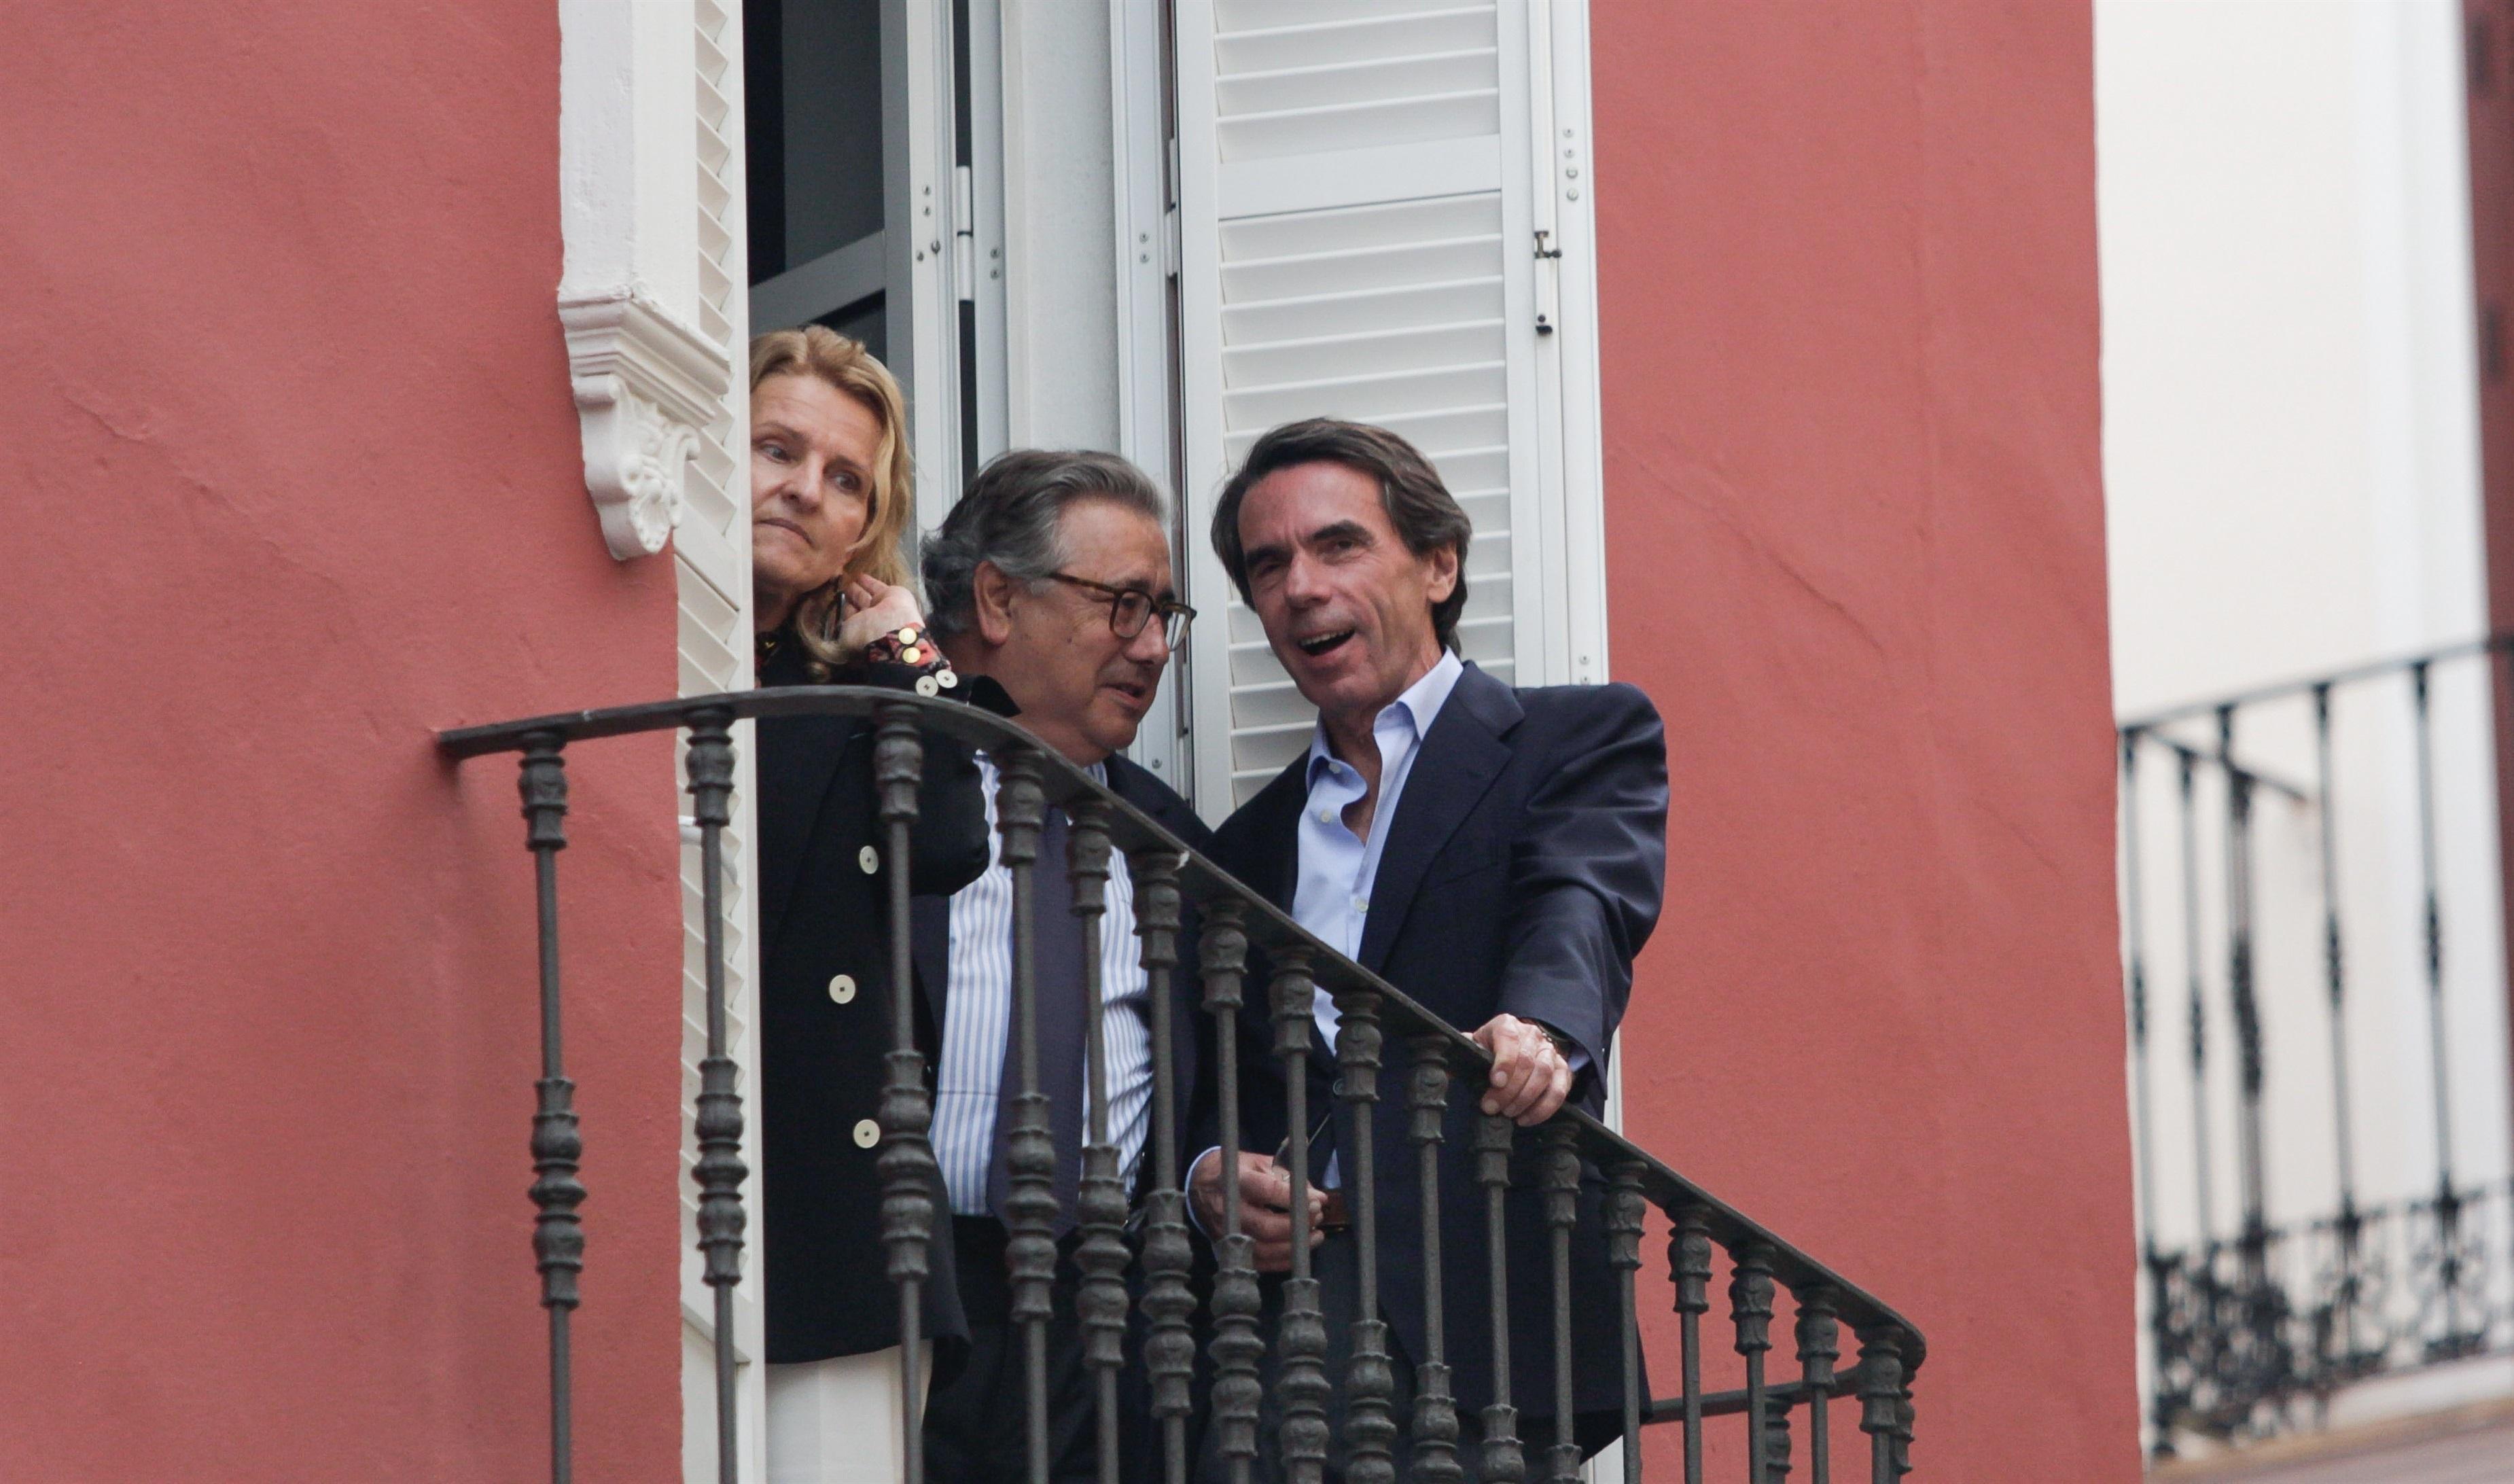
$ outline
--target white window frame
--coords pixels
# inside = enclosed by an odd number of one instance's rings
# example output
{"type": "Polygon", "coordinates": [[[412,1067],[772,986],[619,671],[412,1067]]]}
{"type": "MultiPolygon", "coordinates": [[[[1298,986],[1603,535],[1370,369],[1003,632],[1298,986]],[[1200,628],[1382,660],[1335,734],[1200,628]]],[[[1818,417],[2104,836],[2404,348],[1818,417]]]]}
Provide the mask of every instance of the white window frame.
{"type": "MultiPolygon", "coordinates": [[[[565,263],[557,298],[580,416],[588,485],[606,545],[618,560],[639,560],[670,547],[677,593],[677,667],[683,696],[745,689],[752,683],[748,492],[747,296],[741,18],[736,0],[560,0],[561,195],[565,263]]],[[[703,909],[694,848],[684,846],[681,864],[684,931],[680,1269],[683,1478],[712,1481],[716,1464],[712,1298],[695,1243],[694,1111],[706,1008],[703,909]]],[[[736,727],[737,770],[732,822],[724,838],[728,1049],[745,1094],[746,1210],[761,1209],[756,1027],[755,793],[750,722],[736,727]]],[[[761,1268],[754,1235],[734,1296],[739,1452],[748,1474],[764,1477],[764,1327],[759,1302],[761,1268]]]]}

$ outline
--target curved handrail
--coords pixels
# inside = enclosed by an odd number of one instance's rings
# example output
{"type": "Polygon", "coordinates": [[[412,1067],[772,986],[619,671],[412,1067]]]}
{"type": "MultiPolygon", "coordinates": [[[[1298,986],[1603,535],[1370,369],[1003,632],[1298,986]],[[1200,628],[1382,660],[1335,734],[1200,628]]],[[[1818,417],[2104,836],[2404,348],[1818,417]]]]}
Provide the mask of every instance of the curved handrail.
{"type": "MultiPolygon", "coordinates": [[[[875,687],[796,685],[567,712],[442,731],[437,745],[453,761],[532,746],[682,728],[696,721],[828,715],[866,719],[912,714],[920,730],[978,746],[1022,745],[1039,754],[1045,803],[1058,804],[1088,795],[1108,806],[1110,838],[1125,851],[1174,851],[1181,859],[1180,891],[1200,905],[1227,899],[1242,905],[1247,941],[1262,948],[1306,948],[1314,979],[1321,987],[1365,990],[1384,1001],[1391,1032],[1443,1036],[1463,1062],[1490,1063],[1484,1049],[1375,974],[1327,946],[1255,891],[1225,872],[1015,722],[966,703],[875,687]]],[[[1773,1277],[1798,1293],[1819,1285],[1833,1293],[1838,1315],[1859,1333],[1892,1332],[1908,1378],[1926,1359],[1926,1343],[1918,1327],[1886,1304],[1586,1113],[1567,1106],[1555,1116],[1579,1128],[1583,1150],[1600,1166],[1637,1165],[1646,1196],[1663,1210],[1699,1212],[1707,1234],[1726,1250],[1758,1245],[1769,1251],[1773,1277]]]]}

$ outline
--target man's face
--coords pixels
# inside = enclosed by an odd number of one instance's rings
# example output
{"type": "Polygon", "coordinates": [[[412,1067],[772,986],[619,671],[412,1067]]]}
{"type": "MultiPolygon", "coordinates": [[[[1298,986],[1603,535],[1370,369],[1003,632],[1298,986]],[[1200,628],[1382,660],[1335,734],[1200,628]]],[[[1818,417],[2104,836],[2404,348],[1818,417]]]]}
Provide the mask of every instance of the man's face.
{"type": "MultiPolygon", "coordinates": [[[[1033,588],[1011,585],[1004,636],[986,635],[1001,645],[989,669],[1022,710],[1017,720],[1073,762],[1093,763],[1131,743],[1155,699],[1170,651],[1158,614],[1133,638],[1118,638],[1112,625],[1110,596],[1066,582],[1045,580],[1033,588]]],[[[1059,520],[1059,544],[1066,558],[1060,571],[1069,577],[1172,599],[1175,594],[1168,544],[1159,523],[1139,511],[1108,500],[1087,499],[1067,505],[1059,520]]]]}
{"type": "Polygon", "coordinates": [[[881,422],[870,407],[817,376],[783,375],[766,378],[753,392],[750,475],[753,509],[751,528],[755,588],[764,603],[792,600],[836,578],[864,533],[871,514],[873,463],[879,449],[881,422]]]}
{"type": "Polygon", "coordinates": [[[1279,469],[1257,482],[1243,499],[1237,520],[1250,597],[1272,648],[1303,695],[1329,720],[1369,721],[1438,662],[1440,655],[1430,609],[1454,591],[1458,578],[1456,550],[1445,546],[1421,557],[1409,550],[1389,519],[1375,478],[1338,462],[1316,461],[1279,469]]]}

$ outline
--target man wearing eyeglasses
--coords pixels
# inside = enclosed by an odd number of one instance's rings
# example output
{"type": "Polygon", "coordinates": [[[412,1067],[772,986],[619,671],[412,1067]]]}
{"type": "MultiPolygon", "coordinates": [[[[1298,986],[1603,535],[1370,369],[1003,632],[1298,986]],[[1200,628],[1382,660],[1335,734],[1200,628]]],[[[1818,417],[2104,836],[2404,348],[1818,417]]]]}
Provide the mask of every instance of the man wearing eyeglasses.
{"type": "MultiPolygon", "coordinates": [[[[1203,850],[1210,835],[1177,792],[1121,754],[1153,706],[1163,670],[1195,613],[1175,598],[1164,498],[1143,471],[1114,454],[1016,451],[989,462],[922,552],[931,629],[959,677],[990,677],[1017,708],[1017,722],[1190,845],[1203,850]]],[[[951,1201],[960,1295],[971,1332],[966,1365],[938,1385],[926,1409],[927,1476],[939,1484],[1027,1479],[1024,1344],[1008,1313],[1005,1143],[1019,1083],[1012,1059],[1011,873],[998,857],[982,877],[951,898],[915,901],[912,941],[921,983],[941,987],[943,1033],[931,1139],[951,1201]]],[[[1096,1477],[1094,1403],[1075,1311],[1074,1223],[1086,1112],[1084,991],[1078,930],[1073,926],[1062,811],[1048,811],[1034,883],[1038,1063],[1049,1100],[1061,1256],[1048,1333],[1049,1476],[1079,1481],[1096,1477]]],[[[1134,935],[1133,890],[1124,856],[1112,853],[1100,946],[1110,1131],[1129,1191],[1146,1190],[1155,1068],[1146,983],[1134,935]]],[[[1174,1084],[1182,1117],[1195,1083],[1194,976],[1174,975],[1174,1084]]],[[[992,826],[996,767],[983,751],[978,758],[992,826]]]]}

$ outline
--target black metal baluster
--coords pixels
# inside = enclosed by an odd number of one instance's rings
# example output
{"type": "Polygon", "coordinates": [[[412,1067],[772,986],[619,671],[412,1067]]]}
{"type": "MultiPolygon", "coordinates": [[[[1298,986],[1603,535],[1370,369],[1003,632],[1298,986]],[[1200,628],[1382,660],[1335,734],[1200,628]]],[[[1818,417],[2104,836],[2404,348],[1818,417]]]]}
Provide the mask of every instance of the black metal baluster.
{"type": "Polygon", "coordinates": [[[931,1248],[936,1218],[933,1192],[937,1168],[928,1136],[932,1112],[923,1057],[914,1040],[915,997],[911,911],[912,827],[917,818],[923,752],[912,705],[888,705],[881,712],[873,750],[878,815],[885,828],[893,1048],[884,1058],[886,1077],[879,1114],[882,1142],[876,1167],[883,1183],[881,1224],[888,1275],[898,1290],[905,1484],[920,1484],[924,1476],[921,1383],[922,1293],[931,1273],[931,1248]]]}
{"type": "Polygon", "coordinates": [[[2266,1166],[2262,1105],[2264,1052],[2259,1003],[2254,979],[2250,824],[2254,778],[2233,761],[2235,708],[2230,705],[2217,708],[2219,747],[2227,782],[2226,887],[2229,988],[2238,1041],[2240,1082],[2238,1170],[2244,1204],[2242,1237],[2249,1290],[2260,1279],[2266,1240],[2265,1192],[2266,1166]]]}
{"type": "Polygon", "coordinates": [[[1712,1246],[1705,1213],[1698,1207],[1688,1206],[1676,1213],[1669,1242],[1669,1260],[1675,1282],[1675,1307],[1680,1316],[1682,1367],[1684,1484],[1703,1484],[1703,1408],[1700,1320],[1709,1307],[1709,1283],[1712,1273],[1712,1246]]]}
{"type": "Polygon", "coordinates": [[[1581,1464],[1575,1426],[1570,1303],[1570,1237],[1578,1219],[1578,1196],[1581,1172],[1577,1127],[1566,1118],[1558,1118],[1546,1128],[1545,1204],[1549,1224],[1556,1421],[1556,1440],[1549,1452],[1548,1478],[1555,1484],[1574,1484],[1581,1464]]]}
{"type": "Polygon", "coordinates": [[[736,1484],[739,1468],[734,1291],[739,1282],[746,1223],[740,1188],[749,1172],[740,1155],[744,1123],[737,1068],[729,1054],[723,910],[723,827],[729,823],[735,762],[730,737],[731,711],[713,709],[692,714],[686,765],[694,817],[701,832],[707,1037],[695,1120],[698,1152],[694,1173],[699,1188],[698,1244],[705,1256],[705,1280],[713,1290],[713,1344],[717,1408],[718,1480],[736,1484]]]}
{"type": "Polygon", "coordinates": [[[1307,948],[1289,947],[1275,950],[1276,971],[1270,996],[1277,1056],[1283,1062],[1289,1135],[1287,1156],[1291,1232],[1290,1273],[1283,1286],[1277,1344],[1280,1362],[1277,1384],[1282,1403],[1279,1451],[1286,1477],[1294,1484],[1320,1484],[1330,1439],[1324,1407],[1332,1389],[1324,1369],[1326,1336],[1309,1242],[1312,1226],[1306,1195],[1311,1183],[1309,1165],[1308,1065],[1315,1023],[1315,989],[1307,948]]]}
{"type": "Polygon", "coordinates": [[[1394,1387],[1378,1296],[1374,1119],[1382,1045],[1377,993],[1348,984],[1337,989],[1339,1095],[1350,1110],[1353,1147],[1343,1151],[1343,1181],[1353,1202],[1358,1317],[1353,1325],[1345,1383],[1344,1477],[1353,1484],[1393,1484],[1396,1474],[1391,1449],[1397,1431],[1390,1402],[1394,1387]]]}
{"type": "Polygon", "coordinates": [[[548,1324],[552,1481],[564,1484],[572,1477],[572,1365],[569,1316],[580,1302],[578,1279],[583,1265],[584,1236],[577,1209],[587,1194],[577,1175],[583,1146],[572,1101],[574,1084],[564,1075],[561,1031],[560,963],[555,856],[566,844],[563,823],[568,805],[561,737],[542,732],[526,742],[518,783],[536,871],[542,1055],[531,1144],[536,1178],[529,1194],[537,1209],[534,1243],[548,1324]]]}
{"type": "Polygon", "coordinates": [[[2210,1107],[2208,1100],[2205,992],[2202,967],[2198,832],[2195,787],[2196,755],[2187,748],[2177,748],[2185,967],[2187,976],[2187,1029],[2191,1070],[2195,1171],[2197,1186],[2196,1227],[2192,1250],[2201,1265],[2210,1262],[2213,1183],[2210,1107]]]}
{"type": "Polygon", "coordinates": [[[2330,682],[2313,686],[2319,813],[2319,844],[2324,912],[2324,952],[2333,1094],[2334,1143],[2340,1208],[2333,1227],[2339,1246],[2339,1275],[2333,1299],[2336,1311],[2332,1328],[2339,1341],[2341,1374],[2353,1374],[2360,1365],[2360,1263],[2363,1220],[2355,1199],[2351,1103],[2344,995],[2343,943],[2340,923],[2330,682]]]}
{"type": "Polygon", "coordinates": [[[1642,1192],[1643,1165],[1623,1161],[1610,1170],[1604,1213],[1610,1263],[1617,1271],[1619,1333],[1623,1386],[1622,1473],[1626,1484],[1641,1484],[1641,1434],[1643,1400],[1641,1347],[1637,1311],[1637,1276],[1642,1263],[1641,1244],[1645,1228],[1646,1202],[1642,1192]]]}
{"type": "Polygon", "coordinates": [[[1784,1484],[1792,1466],[1792,1443],[1790,1422],[1790,1404],[1784,1395],[1767,1396],[1764,1412],[1764,1424],[1761,1432],[1765,1452],[1764,1468],[1759,1484],[1784,1484]]]}
{"type": "Polygon", "coordinates": [[[1903,1470],[1899,1435],[1904,1428],[1903,1365],[1896,1340],[1889,1334],[1882,1331],[1862,1335],[1860,1361],[1861,1428],[1871,1439],[1871,1484],[1896,1484],[1903,1470]]]}
{"type": "Polygon", "coordinates": [[[1729,1288],[1735,1333],[1734,1346],[1745,1362],[1746,1414],[1749,1420],[1749,1479],[1765,1484],[1769,1469],[1768,1433],[1765,1425],[1768,1404],[1764,1356],[1769,1349],[1774,1288],[1770,1248],[1750,1242],[1732,1254],[1732,1281],[1729,1288]]]}
{"type": "Polygon", "coordinates": [[[1840,1355],[1838,1301],[1831,1288],[1812,1286],[1793,1293],[1797,1308],[1795,1335],[1803,1381],[1809,1397],[1808,1432],[1811,1484],[1830,1484],[1830,1400],[1836,1380],[1836,1363],[1840,1355]]]}
{"type": "Polygon", "coordinates": [[[1025,1357],[1025,1425],[1031,1484],[1046,1484],[1049,1464],[1045,1341],[1057,1257],[1055,1235],[1058,1203],[1053,1189],[1054,1143],[1046,1096],[1040,1092],[1036,1004],[1034,874],[1044,812],[1040,756],[1030,746],[1010,746],[997,750],[997,815],[1002,858],[1013,881],[1014,1029],[1021,1091],[1014,1100],[1014,1128],[1005,1136],[1007,1254],[1013,1291],[1009,1316],[1021,1334],[1025,1357]]]}
{"type": "Polygon", "coordinates": [[[2234,761],[2234,705],[2220,705],[2216,711],[2219,760],[2225,776],[2227,815],[2223,863],[2230,1002],[2237,1039],[2239,1084],[2236,1161],[2243,1215],[2236,1242],[2239,1261],[2235,1341],[2225,1375],[2235,1387],[2230,1407],[2249,1409],[2255,1400],[2282,1393],[2291,1377],[2284,1332],[2286,1298],[2269,1273],[2265,1188],[2266,1167],[2262,1099],[2265,1066],[2260,1012],[2253,969],[2251,809],[2255,778],[2234,761]]]}
{"type": "Polygon", "coordinates": [[[1141,963],[1146,975],[1154,1059],[1152,1178],[1146,1203],[1144,1257],[1146,1288],[1142,1305],[1147,1316],[1146,1366],[1152,1387],[1152,1410],[1161,1428],[1164,1477],[1168,1484],[1184,1484],[1187,1468],[1186,1423],[1193,1406],[1194,1343],[1190,1320],[1196,1304],[1188,1281],[1192,1258],[1183,1195],[1179,1186],[1173,1051],[1176,1032],[1171,997],[1183,910],[1177,885],[1180,857],[1167,850],[1144,849],[1128,855],[1141,963]]]}
{"type": "Polygon", "coordinates": [[[2487,1325],[2484,1316],[2474,1330],[2465,1332],[2462,1323],[2462,1267],[2459,1229],[2462,1203],[2453,1173],[2454,1160],[2450,1103],[2448,1040],[2444,1002],[2443,950],[2438,874],[2429,665],[2422,660],[2412,666],[2416,749],[2421,881],[2437,1160],[2436,1239],[2444,1316],[2444,1333],[2427,1344],[2427,1356],[2433,1360],[2455,1358],[2484,1346],[2487,1325]]]}
{"type": "Polygon", "coordinates": [[[1892,1463],[1898,1478],[1911,1472],[1910,1450],[1914,1434],[1916,1412],[1912,1400],[1912,1368],[1902,1367],[1899,1375],[1892,1434],[1892,1463]]]}
{"type": "Polygon", "coordinates": [[[1524,1478],[1524,1459],[1517,1428],[1517,1411],[1512,1402],[1510,1352],[1511,1328],[1508,1302],[1506,1197],[1517,1126],[1505,1115],[1480,1115],[1477,1128],[1478,1181],[1485,1192],[1486,1233],[1493,1399],[1481,1412],[1482,1437],[1480,1475],[1485,1484],[1518,1484],[1524,1478]]]}
{"type": "Polygon", "coordinates": [[[1223,1194],[1224,1219],[1212,1303],[1216,1330],[1208,1349],[1215,1362],[1211,1417],[1230,1484],[1247,1484],[1257,1449],[1256,1436],[1262,1393],[1258,1371],[1265,1347],[1260,1329],[1261,1297],[1252,1258],[1252,1242],[1243,1229],[1238,1171],[1241,1140],[1237,1049],[1246,949],[1243,903],[1228,898],[1204,905],[1199,943],[1203,1007],[1214,1023],[1219,1127],[1219,1184],[1223,1194]]]}
{"type": "Polygon", "coordinates": [[[1068,850],[1074,914],[1078,921],[1084,993],[1086,1123],[1082,1169],[1076,1199],[1080,1240],[1075,1256],[1081,1274],[1076,1304],[1083,1332],[1083,1360],[1095,1383],[1099,1477],[1103,1484],[1117,1484],[1119,1458],[1117,1377],[1123,1363],[1128,1303],[1123,1274],[1129,1256],[1124,1242],[1127,1203],[1110,1120],[1101,942],[1110,862],[1107,802],[1096,795],[1082,795],[1066,806],[1070,823],[1068,850]]]}
{"type": "Polygon", "coordinates": [[[2139,817],[2136,768],[2140,734],[2133,730],[2121,733],[2121,783],[2124,870],[2125,974],[2131,1046],[2136,1119],[2134,1124],[2142,1245],[2151,1256],[2156,1251],[2151,1137],[2151,1107],[2139,817]]]}
{"type": "MultiPolygon", "coordinates": [[[[2120,733],[2127,989],[2132,1047],[2135,1110],[2134,1133],[2143,1264],[2150,1285],[2149,1327],[2153,1357],[2151,1415],[2160,1446],[2168,1436],[2176,1403],[2169,1401],[2175,1365],[2170,1295],[2173,1261],[2166,1255],[2157,1235],[2150,1061],[2148,1043],[2149,1010],[2147,993],[2140,816],[2136,764],[2145,733],[2132,728],[2120,733]]],[[[1813,1445],[1820,1461],[1824,1446],[1813,1445]]]]}
{"type": "Polygon", "coordinates": [[[1464,1472],[1457,1455],[1459,1424],[1445,1354],[1445,1304],[1440,1240],[1439,1158],[1450,1082],[1447,1042],[1443,1036],[1430,1033],[1413,1039],[1409,1138],[1417,1149],[1427,1354],[1417,1366],[1410,1484],[1458,1484],[1464,1472]]]}

